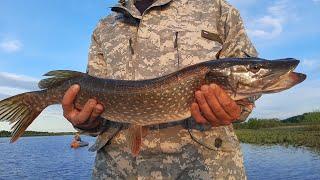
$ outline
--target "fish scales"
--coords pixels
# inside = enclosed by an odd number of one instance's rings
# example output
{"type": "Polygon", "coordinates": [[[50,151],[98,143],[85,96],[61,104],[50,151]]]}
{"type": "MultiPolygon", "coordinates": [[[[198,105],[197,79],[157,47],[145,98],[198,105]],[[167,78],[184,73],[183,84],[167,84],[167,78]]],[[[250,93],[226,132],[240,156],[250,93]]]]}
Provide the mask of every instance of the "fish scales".
{"type": "MultiPolygon", "coordinates": [[[[204,73],[207,69],[203,68],[199,72],[200,66],[199,68],[181,73],[172,74],[170,76],[153,81],[141,81],[140,84],[134,84],[129,81],[112,81],[99,79],[87,75],[79,79],[73,79],[65,84],[80,84],[81,89],[75,101],[76,108],[81,109],[89,98],[93,98],[103,105],[105,109],[101,116],[107,119],[118,122],[141,125],[141,126],[158,124],[181,120],[190,117],[190,108],[191,104],[194,100],[194,91],[200,87],[204,82],[204,73]]],[[[55,88],[51,90],[50,94],[56,94],[65,92],[68,86],[66,85],[62,85],[63,88],[55,88]]],[[[58,103],[60,99],[56,99],[58,103]]]]}

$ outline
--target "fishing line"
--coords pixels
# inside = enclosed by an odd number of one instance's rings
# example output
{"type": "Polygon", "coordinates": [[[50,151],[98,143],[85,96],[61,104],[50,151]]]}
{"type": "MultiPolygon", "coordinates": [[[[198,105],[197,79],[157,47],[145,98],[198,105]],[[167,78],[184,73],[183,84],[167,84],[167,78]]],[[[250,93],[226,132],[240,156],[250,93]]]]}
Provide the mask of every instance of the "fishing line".
{"type": "Polygon", "coordinates": [[[208,145],[204,142],[195,137],[192,132],[191,125],[191,121],[192,119],[190,118],[186,120],[187,128],[191,138],[196,142],[201,145],[210,150],[218,151],[216,150],[218,150],[217,148],[213,148],[208,145]]]}

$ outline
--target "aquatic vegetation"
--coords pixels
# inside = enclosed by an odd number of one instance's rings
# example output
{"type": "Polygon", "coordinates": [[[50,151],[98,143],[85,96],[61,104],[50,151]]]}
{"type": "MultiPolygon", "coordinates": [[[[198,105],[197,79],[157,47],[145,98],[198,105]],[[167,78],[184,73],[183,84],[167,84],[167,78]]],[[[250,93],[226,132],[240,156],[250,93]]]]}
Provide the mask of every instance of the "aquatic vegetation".
{"type": "Polygon", "coordinates": [[[260,144],[280,144],[285,145],[302,146],[318,148],[320,149],[320,126],[316,126],[315,130],[309,130],[313,128],[307,127],[299,127],[279,128],[273,129],[269,128],[256,130],[248,129],[246,129],[236,130],[236,133],[240,141],[245,143],[260,144]]]}
{"type": "Polygon", "coordinates": [[[297,116],[291,117],[287,119],[283,120],[273,119],[249,119],[249,122],[235,124],[236,133],[240,141],[245,143],[260,144],[277,144],[310,147],[320,149],[320,112],[310,112],[297,116]]]}

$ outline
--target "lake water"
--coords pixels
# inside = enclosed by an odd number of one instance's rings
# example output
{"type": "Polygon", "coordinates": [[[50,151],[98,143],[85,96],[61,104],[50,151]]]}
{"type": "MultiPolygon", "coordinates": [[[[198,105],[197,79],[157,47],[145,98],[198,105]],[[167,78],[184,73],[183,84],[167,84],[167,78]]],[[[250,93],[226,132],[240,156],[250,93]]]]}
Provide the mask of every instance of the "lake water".
{"type": "MultiPolygon", "coordinates": [[[[0,179],[86,179],[90,179],[92,168],[94,161],[95,153],[89,152],[87,147],[74,150],[68,146],[73,136],[52,136],[48,137],[30,137],[22,138],[16,144],[8,144],[9,138],[0,138],[0,179]]],[[[320,179],[320,153],[315,152],[302,148],[298,148],[278,146],[258,146],[246,144],[242,144],[242,146],[248,179],[257,179],[261,180],[266,179],[316,179],[320,179]]],[[[82,139],[92,144],[95,138],[82,136],[82,139]]]]}

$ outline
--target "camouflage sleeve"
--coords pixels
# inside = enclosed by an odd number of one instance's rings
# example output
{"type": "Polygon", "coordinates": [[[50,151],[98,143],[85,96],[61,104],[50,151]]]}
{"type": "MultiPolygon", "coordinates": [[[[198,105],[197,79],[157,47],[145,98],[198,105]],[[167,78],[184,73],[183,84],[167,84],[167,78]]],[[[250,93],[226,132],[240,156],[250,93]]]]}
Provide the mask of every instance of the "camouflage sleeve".
{"type": "MultiPolygon", "coordinates": [[[[219,31],[223,38],[223,45],[218,57],[220,58],[235,57],[257,57],[258,54],[255,48],[246,33],[243,22],[240,15],[239,11],[227,3],[223,0],[221,0],[221,17],[219,23],[219,31]]],[[[240,105],[242,111],[240,117],[237,122],[241,122],[245,121],[252,111],[254,104],[255,100],[261,96],[255,96],[250,98],[241,100],[236,102],[240,105]]]]}
{"type": "Polygon", "coordinates": [[[102,78],[107,76],[107,66],[106,62],[104,58],[103,51],[101,47],[101,45],[98,40],[99,34],[99,32],[102,27],[103,26],[101,20],[92,35],[90,49],[89,47],[88,62],[87,69],[87,73],[93,76],[99,77],[102,78]]]}
{"type": "Polygon", "coordinates": [[[220,50],[219,58],[236,57],[254,57],[258,56],[258,54],[256,50],[246,33],[242,19],[241,19],[239,11],[230,5],[228,4],[223,0],[221,0],[221,15],[218,28],[219,33],[222,35],[223,39],[223,44],[221,52],[220,50]]]}
{"type": "MultiPolygon", "coordinates": [[[[102,22],[100,21],[97,27],[93,33],[92,35],[90,48],[89,49],[87,72],[89,75],[98,77],[102,78],[106,77],[107,73],[106,71],[107,67],[106,68],[107,65],[104,58],[100,43],[98,41],[98,33],[99,31],[102,27],[102,22]]],[[[100,134],[107,128],[108,120],[101,118],[103,117],[98,117],[97,120],[101,122],[100,125],[95,128],[91,129],[82,129],[77,127],[73,127],[82,134],[84,134],[92,136],[96,136],[100,134]]]]}

